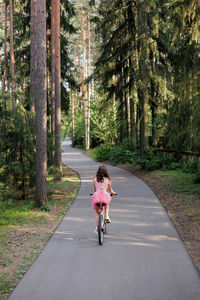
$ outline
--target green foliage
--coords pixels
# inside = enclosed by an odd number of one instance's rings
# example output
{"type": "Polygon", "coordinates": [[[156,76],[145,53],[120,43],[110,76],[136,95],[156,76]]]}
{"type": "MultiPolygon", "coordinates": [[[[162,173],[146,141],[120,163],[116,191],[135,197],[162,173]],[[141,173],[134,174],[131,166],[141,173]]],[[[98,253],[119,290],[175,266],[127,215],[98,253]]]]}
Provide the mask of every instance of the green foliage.
{"type": "Polygon", "coordinates": [[[50,211],[50,209],[49,205],[44,205],[40,207],[40,210],[44,212],[46,212],[50,211]]]}
{"type": "Polygon", "coordinates": [[[20,204],[22,205],[20,205],[15,201],[11,198],[0,202],[0,225],[11,225],[24,224],[28,222],[28,219],[33,217],[34,213],[34,212],[30,211],[34,208],[34,201],[25,202],[25,201],[20,204]]]}
{"type": "Polygon", "coordinates": [[[112,163],[117,164],[123,164],[127,162],[132,163],[134,163],[136,159],[137,155],[137,154],[128,150],[123,146],[117,146],[112,148],[112,151],[110,151],[110,159],[109,159],[112,163]]]}
{"type": "Polygon", "coordinates": [[[173,156],[167,156],[166,157],[164,153],[155,152],[151,149],[147,152],[145,156],[139,156],[141,155],[137,152],[133,152],[129,150],[123,145],[124,146],[102,146],[94,148],[92,151],[94,154],[94,158],[99,161],[104,161],[109,160],[111,163],[116,164],[123,164],[128,163],[140,168],[150,170],[154,170],[163,168],[166,169],[171,169],[180,168],[180,165],[173,156]]]}
{"type": "MultiPolygon", "coordinates": [[[[164,188],[168,191],[173,192],[178,192],[181,198],[183,196],[182,195],[186,194],[185,201],[184,201],[187,206],[191,202],[194,204],[195,199],[193,197],[188,199],[187,195],[189,194],[193,194],[198,196],[199,198],[200,194],[200,184],[198,184],[194,183],[195,174],[185,173],[183,170],[179,169],[177,170],[156,170],[152,172],[151,176],[152,176],[163,183],[164,188]]],[[[198,198],[195,200],[198,201],[198,198]]]]}
{"type": "MultiPolygon", "coordinates": [[[[85,127],[84,122],[83,114],[80,109],[76,114],[75,119],[75,126],[76,130],[75,131],[74,142],[74,146],[84,146],[84,125],[85,127]]],[[[65,117],[65,128],[63,131],[63,136],[65,135],[69,135],[72,139],[72,117],[70,113],[69,115],[66,119],[65,117]]]]}
{"type": "Polygon", "coordinates": [[[0,276],[0,290],[2,294],[5,293],[5,294],[10,293],[11,293],[13,289],[12,286],[11,282],[10,281],[6,279],[6,274],[2,275],[4,276],[0,276]]]}
{"type": "Polygon", "coordinates": [[[94,159],[96,159],[96,160],[101,162],[103,161],[110,160],[110,156],[111,150],[112,148],[108,146],[100,146],[98,147],[97,147],[93,149],[94,159]]]}
{"type": "Polygon", "coordinates": [[[194,174],[193,182],[196,184],[199,184],[200,182],[200,163],[199,159],[191,159],[184,163],[183,164],[182,168],[184,172],[194,174]]]}
{"type": "Polygon", "coordinates": [[[177,170],[182,168],[182,164],[179,162],[171,162],[168,168],[168,169],[173,170],[177,170]]]}
{"type": "Polygon", "coordinates": [[[138,154],[127,149],[123,146],[101,146],[94,148],[92,151],[94,155],[94,158],[99,161],[104,161],[108,160],[114,164],[123,164],[127,162],[130,163],[136,163],[138,159],[138,154]]]}
{"type": "MultiPolygon", "coordinates": [[[[91,108],[90,131],[91,146],[94,147],[100,145],[101,143],[112,144],[116,138],[118,125],[115,119],[114,114],[112,107],[108,110],[104,110],[103,107],[104,103],[102,99],[97,99],[91,102],[91,108]]],[[[80,109],[75,115],[75,127],[74,146],[80,146],[84,147],[85,124],[84,117],[84,112],[80,109]]],[[[72,118],[70,113],[67,118],[64,119],[65,127],[63,131],[63,137],[67,134],[72,138],[72,118]]]]}
{"type": "Polygon", "coordinates": [[[19,104],[15,111],[7,111],[4,115],[1,111],[1,117],[2,121],[0,125],[0,151],[1,155],[0,160],[0,181],[6,186],[11,186],[16,188],[22,190],[29,185],[34,185],[35,179],[35,137],[34,130],[32,126],[30,121],[33,116],[30,112],[28,112],[19,104]]]}
{"type": "Polygon", "coordinates": [[[163,168],[166,169],[170,169],[172,164],[174,168],[175,164],[175,158],[170,156],[167,156],[163,153],[153,151],[153,149],[150,149],[147,151],[145,156],[139,156],[136,161],[138,165],[140,165],[142,169],[146,169],[151,171],[154,170],[163,168]]]}
{"type": "Polygon", "coordinates": [[[184,188],[182,181],[179,180],[179,183],[173,185],[174,189],[181,189],[186,192],[190,192],[189,191],[190,186],[196,194],[200,195],[200,188],[193,185],[200,183],[200,165],[198,159],[189,160],[183,163],[180,159],[179,162],[174,156],[161,152],[155,151],[152,149],[148,150],[145,156],[141,156],[138,152],[133,152],[127,149],[125,145],[121,146],[103,146],[103,145],[92,149],[93,157],[98,161],[108,161],[114,164],[118,164],[118,165],[127,163],[135,168],[139,168],[144,169],[151,171],[158,170],[163,170],[163,172],[170,172],[170,174],[186,174],[181,176],[185,181],[187,177],[189,181],[184,188]],[[191,176],[185,173],[191,173],[191,176]]]}
{"type": "Polygon", "coordinates": [[[172,149],[176,151],[181,151],[191,149],[192,145],[191,134],[191,121],[190,123],[191,117],[191,105],[188,101],[180,103],[177,100],[173,102],[172,106],[169,111],[167,118],[167,126],[165,134],[167,138],[167,145],[169,149],[172,149]]]}
{"type": "Polygon", "coordinates": [[[200,184],[200,170],[196,172],[193,182],[196,184],[200,184]]]}
{"type": "Polygon", "coordinates": [[[57,173],[59,169],[58,168],[54,166],[50,166],[48,169],[48,175],[51,176],[49,175],[54,175],[54,177],[57,173]]]}
{"type": "Polygon", "coordinates": [[[195,173],[197,172],[200,165],[200,163],[198,159],[193,159],[189,160],[183,164],[183,170],[188,173],[195,173]]]}
{"type": "MultiPolygon", "coordinates": [[[[101,52],[96,61],[95,76],[97,86],[95,99],[91,106],[91,139],[112,144],[127,137],[130,138],[130,133],[137,129],[134,145],[141,146],[142,112],[137,111],[137,106],[142,107],[144,88],[148,99],[148,110],[149,114],[148,129],[149,133],[153,138],[153,145],[157,136],[164,136],[169,148],[176,151],[191,150],[199,151],[200,147],[199,86],[199,71],[200,61],[199,57],[200,43],[199,35],[200,5],[195,1],[180,0],[172,1],[168,0],[160,1],[127,1],[125,6],[123,1],[114,0],[111,2],[99,1],[95,6],[98,12],[93,16],[93,20],[96,24],[96,31],[101,43],[101,52]],[[130,121],[134,119],[133,123],[129,122],[127,111],[127,93],[134,103],[131,113],[130,121]],[[111,117],[111,106],[116,108],[115,119],[111,117]],[[137,127],[134,130],[130,131],[130,126],[137,127]],[[115,122],[115,126],[111,121],[111,120],[115,122]]],[[[153,161],[143,163],[150,169],[163,164],[160,157],[156,157],[153,161]]],[[[179,167],[173,164],[173,168],[179,167]]]]}
{"type": "Polygon", "coordinates": [[[114,102],[113,104],[113,99],[110,99],[110,100],[109,104],[105,103],[106,99],[106,95],[102,95],[95,99],[91,102],[91,118],[90,127],[91,135],[90,133],[92,147],[94,147],[101,144],[101,143],[110,144],[114,144],[115,141],[117,136],[117,133],[119,125],[116,119],[116,111],[115,113],[116,108],[114,102]]]}
{"type": "Polygon", "coordinates": [[[84,134],[85,130],[84,129],[85,127],[84,122],[83,115],[80,111],[79,114],[78,113],[75,120],[76,128],[74,142],[75,145],[84,145],[84,134]]]}

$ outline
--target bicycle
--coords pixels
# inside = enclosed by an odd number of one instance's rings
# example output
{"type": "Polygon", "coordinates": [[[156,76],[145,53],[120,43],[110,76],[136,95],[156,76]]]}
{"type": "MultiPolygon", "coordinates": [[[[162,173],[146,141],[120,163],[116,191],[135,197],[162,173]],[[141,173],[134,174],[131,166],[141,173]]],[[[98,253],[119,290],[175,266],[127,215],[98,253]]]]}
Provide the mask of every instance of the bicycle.
{"type": "MultiPolygon", "coordinates": [[[[99,244],[102,245],[104,240],[104,234],[108,233],[107,232],[107,227],[106,229],[107,222],[105,216],[105,207],[106,203],[96,203],[96,207],[97,205],[100,209],[100,213],[98,219],[98,223],[97,227],[98,237],[99,244]]],[[[112,198],[112,196],[114,195],[110,194],[112,198]]],[[[89,194],[92,195],[94,194],[89,194]]],[[[116,193],[115,195],[117,195],[116,193]]]]}
{"type": "Polygon", "coordinates": [[[107,229],[106,226],[107,224],[104,212],[105,212],[105,205],[107,204],[103,203],[96,203],[96,204],[100,209],[100,213],[99,215],[97,228],[98,234],[98,240],[100,245],[104,244],[103,243],[104,238],[104,234],[107,233],[107,229]]]}

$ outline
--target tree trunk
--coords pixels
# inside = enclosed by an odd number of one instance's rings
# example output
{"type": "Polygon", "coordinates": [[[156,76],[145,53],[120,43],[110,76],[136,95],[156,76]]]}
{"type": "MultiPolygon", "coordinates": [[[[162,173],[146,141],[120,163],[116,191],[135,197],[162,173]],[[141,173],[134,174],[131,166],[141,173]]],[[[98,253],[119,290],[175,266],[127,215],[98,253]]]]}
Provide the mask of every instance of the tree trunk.
{"type": "MultiPolygon", "coordinates": [[[[130,146],[131,141],[130,138],[130,127],[131,129],[130,120],[130,83],[129,85],[130,79],[130,71],[129,73],[130,67],[129,62],[129,58],[131,55],[130,50],[128,50],[126,56],[126,58],[124,58],[123,68],[124,70],[123,74],[124,84],[124,91],[125,103],[126,129],[126,134],[128,146],[130,146]]],[[[127,25],[125,28],[125,33],[126,39],[128,36],[130,31],[129,18],[129,13],[128,8],[126,9],[124,13],[124,17],[126,21],[127,25]]],[[[129,0],[126,6],[130,7],[131,4],[129,0]]]]}
{"type": "MultiPolygon", "coordinates": [[[[156,123],[155,125],[156,117],[156,106],[157,106],[155,102],[157,97],[156,97],[157,95],[156,86],[153,78],[151,78],[151,99],[150,103],[151,113],[151,123],[152,131],[151,129],[152,134],[151,135],[151,139],[150,144],[151,146],[155,144],[156,138],[156,123]]],[[[150,54],[151,64],[152,74],[155,74],[155,57],[153,52],[151,50],[150,54]]]]}
{"type": "MultiPolygon", "coordinates": [[[[47,69],[46,81],[47,91],[47,132],[50,132],[51,130],[51,105],[50,92],[51,88],[50,83],[51,85],[50,78],[50,71],[48,67],[47,69]]],[[[52,161],[53,163],[53,160],[52,161]]]]}
{"type": "Polygon", "coordinates": [[[36,5],[36,0],[31,0],[31,39],[30,62],[30,99],[31,97],[30,110],[33,112],[35,112],[35,102],[36,80],[36,68],[37,70],[36,61],[36,20],[37,16],[36,5]]]}
{"type": "Polygon", "coordinates": [[[131,142],[131,146],[135,151],[137,147],[137,142],[136,137],[137,133],[136,132],[136,123],[135,118],[136,120],[135,106],[136,100],[135,102],[135,97],[132,92],[134,85],[133,70],[132,72],[131,67],[132,63],[131,56],[129,56],[129,83],[128,81],[129,94],[130,100],[129,98],[130,106],[130,130],[131,142]]]}
{"type": "Polygon", "coordinates": [[[149,146],[148,129],[148,104],[149,100],[148,89],[148,73],[147,64],[148,56],[147,52],[148,52],[147,46],[148,48],[147,41],[147,14],[144,5],[143,5],[139,3],[138,6],[138,29],[140,45],[140,49],[139,72],[141,81],[141,85],[139,89],[140,97],[139,96],[141,113],[140,124],[140,151],[143,156],[149,146]]]}
{"type": "MultiPolygon", "coordinates": [[[[4,65],[3,64],[2,59],[2,47],[0,47],[0,66],[4,65]]],[[[0,10],[0,24],[3,24],[2,19],[2,13],[0,10]]],[[[3,76],[2,74],[1,81],[1,87],[3,84],[3,76]]],[[[2,106],[0,106],[0,110],[2,110],[2,106]]]]}
{"type": "Polygon", "coordinates": [[[12,96],[12,109],[14,110],[16,109],[15,92],[15,67],[14,50],[14,41],[13,24],[13,0],[9,0],[9,4],[10,20],[10,49],[11,73],[11,78],[12,96]]]}
{"type": "Polygon", "coordinates": [[[151,103],[151,107],[152,123],[152,137],[151,144],[149,145],[153,146],[155,144],[156,140],[156,127],[155,123],[156,117],[156,107],[154,103],[152,101],[151,103]]]}
{"type": "Polygon", "coordinates": [[[71,100],[72,116],[72,144],[74,147],[75,141],[75,105],[74,96],[72,88],[71,89],[71,100]]]}
{"type": "MultiPolygon", "coordinates": [[[[0,47],[0,65],[2,65],[2,47],[0,47]]],[[[0,10],[0,24],[3,24],[2,19],[2,13],[0,10]]]]}
{"type": "Polygon", "coordinates": [[[78,59],[79,73],[79,77],[80,91],[79,95],[80,97],[80,107],[82,111],[84,108],[82,96],[83,95],[82,88],[81,83],[82,85],[82,79],[83,81],[82,76],[83,78],[82,73],[80,58],[79,51],[79,46],[77,42],[77,46],[76,46],[78,55],[78,59]]]}
{"type": "Polygon", "coordinates": [[[6,132],[6,124],[5,119],[6,105],[5,88],[6,75],[7,59],[7,6],[5,3],[5,14],[4,16],[5,20],[4,27],[5,25],[4,32],[4,59],[2,80],[2,84],[3,104],[3,108],[2,106],[3,112],[3,129],[4,135],[6,132]]]}
{"type": "MultiPolygon", "coordinates": [[[[85,45],[85,36],[84,21],[83,7],[82,6],[80,13],[81,28],[81,32],[82,46],[83,62],[83,82],[86,78],[86,60],[85,45]]],[[[85,92],[85,82],[84,84],[84,94],[85,92]]],[[[85,98],[85,95],[84,96],[85,98]]]]}
{"type": "Polygon", "coordinates": [[[123,87],[123,77],[122,62],[122,58],[120,55],[120,63],[119,67],[120,69],[118,77],[118,93],[117,97],[119,100],[118,114],[119,120],[120,138],[119,140],[121,144],[122,143],[124,139],[124,110],[123,87]]]}
{"type": "MultiPolygon", "coordinates": [[[[61,148],[61,58],[60,37],[60,0],[54,0],[52,4],[53,4],[52,8],[52,12],[54,16],[54,22],[55,30],[53,30],[55,47],[55,56],[54,60],[55,66],[54,70],[55,72],[55,156],[54,158],[55,162],[55,166],[58,167],[60,174],[62,173],[62,169],[61,148]]],[[[60,179],[59,175],[57,179],[60,179]]]]}
{"type": "Polygon", "coordinates": [[[141,112],[140,125],[140,152],[143,156],[144,155],[149,146],[148,129],[148,94],[146,89],[145,87],[141,94],[140,101],[141,112]]]}
{"type": "MultiPolygon", "coordinates": [[[[113,96],[113,114],[114,124],[118,123],[117,122],[117,108],[116,93],[114,93],[113,96]]],[[[115,127],[114,130],[113,139],[112,141],[115,145],[117,142],[117,127],[115,127]]],[[[116,83],[116,75],[113,75],[112,78],[112,84],[115,85],[116,83]]]]}
{"type": "MultiPolygon", "coordinates": [[[[56,50],[55,37],[55,1],[53,0],[51,0],[51,132],[53,147],[54,149],[55,143],[55,54],[56,50]]],[[[54,159],[55,152],[53,149],[51,154],[52,158],[52,161],[55,162],[54,159]]]]}
{"type": "Polygon", "coordinates": [[[5,17],[5,22],[4,27],[5,25],[4,32],[4,66],[2,78],[2,85],[3,101],[3,111],[7,110],[6,109],[5,92],[5,87],[6,73],[7,57],[7,6],[5,3],[5,12],[4,19],[5,17]]]}
{"type": "MultiPolygon", "coordinates": [[[[140,110],[139,103],[139,99],[138,100],[138,101],[136,105],[136,144],[139,150],[139,142],[140,144],[139,135],[140,119],[140,110]]],[[[139,97],[139,95],[138,93],[138,99],[139,97]]]]}
{"type": "MultiPolygon", "coordinates": [[[[140,113],[138,99],[139,98],[138,93],[137,84],[133,74],[134,74],[132,69],[130,76],[130,85],[129,90],[130,88],[131,102],[131,129],[133,140],[133,149],[137,149],[139,145],[139,135],[140,117],[140,113]],[[132,86],[134,91],[132,94],[132,86]]],[[[135,6],[129,12],[133,13],[134,22],[134,26],[133,26],[132,22],[129,28],[134,28],[133,32],[135,43],[133,51],[133,54],[135,62],[133,67],[135,72],[139,74],[139,70],[138,43],[138,17],[137,6],[135,6]]],[[[130,67],[133,63],[130,57],[130,67]]],[[[129,16],[129,20],[132,20],[131,16],[129,16]]],[[[131,6],[132,5],[132,1],[130,1],[131,6]]]]}
{"type": "Polygon", "coordinates": [[[83,8],[82,6],[80,12],[81,30],[82,47],[83,59],[83,93],[84,111],[85,129],[85,150],[86,150],[90,149],[88,147],[88,99],[86,99],[87,95],[87,88],[85,83],[86,75],[86,59],[85,42],[85,36],[84,21],[84,17],[83,8]]]}
{"type": "MultiPolygon", "coordinates": [[[[85,147],[87,151],[90,147],[90,96],[91,94],[90,83],[87,83],[87,104],[86,121],[86,145],[85,147]]],[[[87,46],[88,52],[87,59],[87,63],[88,77],[90,77],[91,73],[91,59],[90,54],[91,56],[90,35],[91,35],[90,30],[90,10],[88,7],[88,33],[87,40],[88,44],[87,46]]]]}
{"type": "Polygon", "coordinates": [[[128,58],[127,58],[124,65],[124,75],[123,73],[125,87],[124,88],[125,105],[126,121],[126,136],[128,140],[128,144],[130,141],[130,96],[128,86],[129,88],[129,82],[130,78],[128,72],[129,65],[128,64],[128,58]]]}
{"type": "Polygon", "coordinates": [[[36,113],[36,121],[35,119],[36,127],[36,199],[35,197],[36,206],[39,207],[47,203],[46,179],[47,167],[47,143],[46,120],[46,0],[36,0],[37,16],[37,26],[36,49],[37,64],[36,81],[36,99],[35,103],[36,113]]]}
{"type": "MultiPolygon", "coordinates": [[[[0,46],[0,66],[4,65],[3,64],[2,59],[2,49],[0,46]]],[[[2,13],[0,10],[0,24],[3,24],[2,19],[2,13]]],[[[3,111],[3,104],[4,103],[0,104],[0,111],[3,111]]],[[[3,86],[3,76],[2,74],[1,81],[1,86],[3,86]]]]}
{"type": "Polygon", "coordinates": [[[79,103],[78,92],[76,88],[75,94],[76,98],[75,105],[75,115],[78,111],[79,107],[79,103]]]}

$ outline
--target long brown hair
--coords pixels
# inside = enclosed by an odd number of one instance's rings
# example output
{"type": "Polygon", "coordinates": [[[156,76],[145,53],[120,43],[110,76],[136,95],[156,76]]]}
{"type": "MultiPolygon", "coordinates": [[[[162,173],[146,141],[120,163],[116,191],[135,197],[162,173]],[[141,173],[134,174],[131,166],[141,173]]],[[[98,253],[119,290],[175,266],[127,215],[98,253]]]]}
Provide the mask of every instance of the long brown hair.
{"type": "Polygon", "coordinates": [[[99,167],[96,174],[97,182],[101,182],[101,184],[104,180],[104,177],[108,178],[110,181],[111,179],[108,172],[106,167],[103,165],[99,167]]]}

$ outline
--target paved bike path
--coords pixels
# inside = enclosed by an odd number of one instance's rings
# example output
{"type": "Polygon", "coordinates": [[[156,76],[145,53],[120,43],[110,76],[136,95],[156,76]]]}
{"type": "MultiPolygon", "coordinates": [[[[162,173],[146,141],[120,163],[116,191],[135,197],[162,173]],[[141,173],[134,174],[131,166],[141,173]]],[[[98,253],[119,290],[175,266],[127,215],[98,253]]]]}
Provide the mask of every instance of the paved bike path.
{"type": "Polygon", "coordinates": [[[113,222],[108,225],[108,233],[105,238],[103,246],[98,245],[97,237],[94,233],[94,212],[91,207],[89,194],[92,190],[92,179],[95,174],[99,164],[82,154],[80,150],[71,148],[68,138],[63,143],[63,162],[79,173],[81,180],[81,186],[77,198],[52,237],[42,252],[18,285],[10,297],[10,300],[140,300],[200,300],[200,279],[175,229],[162,206],[154,194],[146,184],[128,172],[119,168],[107,166],[112,179],[112,187],[119,195],[112,199],[110,216],[113,222]]]}

